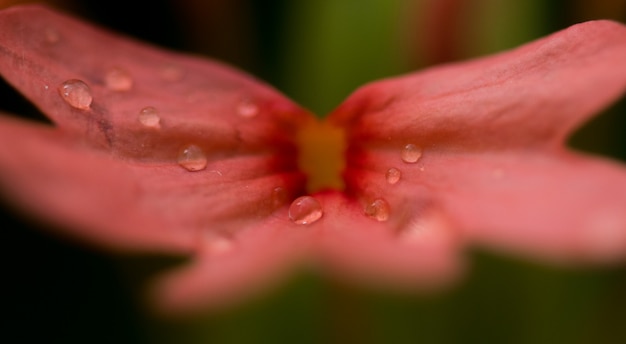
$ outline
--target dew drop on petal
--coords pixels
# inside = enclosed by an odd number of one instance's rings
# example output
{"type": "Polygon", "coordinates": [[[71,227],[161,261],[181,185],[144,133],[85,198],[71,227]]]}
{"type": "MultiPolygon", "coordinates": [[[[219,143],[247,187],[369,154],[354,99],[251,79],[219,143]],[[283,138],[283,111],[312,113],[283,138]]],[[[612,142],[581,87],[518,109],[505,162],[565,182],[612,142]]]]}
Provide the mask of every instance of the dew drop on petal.
{"type": "Polygon", "coordinates": [[[233,242],[230,238],[220,235],[214,235],[209,236],[206,241],[205,246],[209,253],[216,255],[224,254],[233,250],[233,242]]]}
{"type": "Polygon", "coordinates": [[[275,187],[272,191],[272,207],[277,208],[281,206],[286,203],[287,199],[287,194],[286,190],[282,187],[278,186],[280,187],[275,187]]]}
{"type": "Polygon", "coordinates": [[[407,144],[403,149],[401,153],[401,159],[406,163],[415,163],[419,160],[422,155],[422,149],[419,147],[413,144],[407,144]]]}
{"type": "Polygon", "coordinates": [[[205,169],[208,163],[207,158],[201,148],[195,145],[190,145],[181,151],[178,157],[178,161],[179,165],[183,167],[189,171],[199,171],[205,169]]]}
{"type": "Polygon", "coordinates": [[[289,209],[289,216],[290,220],[297,224],[306,225],[313,223],[320,219],[322,217],[323,213],[321,204],[315,198],[311,196],[302,196],[293,201],[289,209]]]}
{"type": "Polygon", "coordinates": [[[114,91],[127,91],[131,89],[133,84],[133,80],[130,74],[125,70],[117,67],[111,69],[106,73],[105,78],[105,83],[107,88],[114,91]]]}
{"type": "Polygon", "coordinates": [[[45,38],[47,42],[52,44],[56,43],[60,40],[60,36],[57,30],[56,30],[52,28],[46,28],[44,32],[45,38]]]}
{"type": "Polygon", "coordinates": [[[93,100],[92,93],[88,85],[84,82],[80,80],[76,79],[70,79],[61,84],[58,89],[61,96],[66,103],[75,108],[83,110],[88,110],[93,100]]]}
{"type": "Polygon", "coordinates": [[[401,176],[401,172],[399,169],[395,168],[389,168],[386,173],[385,177],[387,182],[392,185],[397,183],[400,180],[401,176]]]}
{"type": "Polygon", "coordinates": [[[184,73],[183,69],[176,65],[170,64],[162,67],[160,74],[162,79],[166,80],[167,81],[178,81],[182,80],[184,73]]]}
{"type": "Polygon", "coordinates": [[[237,111],[240,116],[246,118],[250,118],[254,117],[258,114],[259,110],[258,106],[257,104],[250,100],[247,99],[240,102],[237,108],[237,111]]]}
{"type": "Polygon", "coordinates": [[[370,217],[378,221],[386,221],[389,219],[390,211],[389,204],[381,198],[376,199],[365,207],[365,214],[370,217]]]}
{"type": "Polygon", "coordinates": [[[138,119],[140,123],[146,127],[156,129],[160,128],[160,118],[156,109],[152,106],[148,106],[143,108],[139,113],[138,119]]]}

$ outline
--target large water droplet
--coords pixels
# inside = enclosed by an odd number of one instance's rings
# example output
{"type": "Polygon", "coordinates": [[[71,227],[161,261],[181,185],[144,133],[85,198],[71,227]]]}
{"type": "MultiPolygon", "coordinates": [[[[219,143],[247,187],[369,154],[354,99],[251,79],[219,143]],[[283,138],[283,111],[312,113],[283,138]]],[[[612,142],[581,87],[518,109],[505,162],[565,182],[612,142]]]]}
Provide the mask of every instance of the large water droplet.
{"type": "Polygon", "coordinates": [[[320,219],[322,217],[323,213],[321,204],[315,198],[311,196],[302,196],[293,201],[289,209],[289,216],[290,220],[297,224],[306,225],[313,223],[320,219]]]}
{"type": "Polygon", "coordinates": [[[131,89],[133,84],[133,80],[130,74],[126,70],[116,67],[108,71],[105,76],[105,83],[108,88],[114,91],[127,91],[131,89]]]}
{"type": "Polygon", "coordinates": [[[206,156],[201,148],[195,145],[190,145],[181,151],[178,157],[178,161],[179,165],[190,171],[197,171],[202,170],[206,168],[208,162],[206,156]]]}
{"type": "Polygon", "coordinates": [[[60,85],[58,89],[61,96],[69,105],[75,108],[83,110],[88,110],[93,100],[92,92],[87,84],[80,80],[76,79],[72,79],[66,81],[60,85]]]}
{"type": "Polygon", "coordinates": [[[390,210],[389,205],[383,198],[378,198],[366,206],[364,211],[366,215],[379,221],[388,221],[390,214],[390,210]]]}
{"type": "Polygon", "coordinates": [[[247,99],[245,99],[239,103],[238,108],[237,106],[237,111],[239,115],[245,118],[250,118],[254,117],[258,114],[259,110],[258,105],[251,100],[247,99]]]}
{"type": "Polygon", "coordinates": [[[138,119],[140,123],[146,127],[157,129],[161,128],[160,127],[160,118],[157,110],[153,107],[149,106],[142,109],[139,113],[138,119]]]}
{"type": "Polygon", "coordinates": [[[401,153],[401,158],[404,162],[409,163],[415,163],[419,160],[422,155],[422,149],[419,147],[413,144],[407,144],[403,149],[401,153]]]}
{"type": "Polygon", "coordinates": [[[400,179],[402,174],[400,170],[396,168],[389,168],[386,173],[385,177],[387,182],[392,185],[397,183],[400,179]]]}

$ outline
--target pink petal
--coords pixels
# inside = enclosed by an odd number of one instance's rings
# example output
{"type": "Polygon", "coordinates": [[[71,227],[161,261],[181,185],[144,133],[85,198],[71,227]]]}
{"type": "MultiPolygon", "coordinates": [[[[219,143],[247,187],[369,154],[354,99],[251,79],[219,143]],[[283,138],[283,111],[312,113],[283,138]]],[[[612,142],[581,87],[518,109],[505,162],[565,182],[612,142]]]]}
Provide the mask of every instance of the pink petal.
{"type": "Polygon", "coordinates": [[[418,214],[422,208],[435,208],[469,241],[561,261],[609,261],[626,257],[626,171],[622,165],[594,158],[573,155],[562,150],[563,141],[572,130],[623,93],[626,86],[626,28],[616,23],[601,21],[581,24],[506,53],[469,62],[430,69],[424,72],[371,84],[358,91],[332,115],[331,120],[347,128],[350,143],[346,176],[349,192],[362,199],[385,198],[396,214],[418,214]],[[403,161],[401,153],[407,143],[421,149],[421,156],[413,163],[403,161]],[[392,186],[385,182],[385,172],[396,167],[402,174],[401,180],[392,186]]]}
{"type": "MultiPolygon", "coordinates": [[[[322,273],[326,273],[347,283],[356,283],[378,287],[392,288],[404,291],[422,291],[444,286],[459,277],[462,270],[462,263],[459,236],[437,209],[431,208],[418,210],[418,206],[406,209],[414,213],[405,213],[399,216],[397,209],[390,205],[392,218],[388,221],[379,222],[365,215],[366,204],[336,192],[326,192],[316,196],[322,203],[325,213],[315,238],[317,247],[316,255],[323,268],[322,273]]],[[[398,198],[392,197],[388,199],[392,202],[398,198]]]]}
{"type": "Polygon", "coordinates": [[[203,240],[203,247],[191,264],[159,278],[156,282],[151,301],[157,309],[172,314],[188,314],[192,312],[219,309],[237,304],[275,285],[297,266],[304,262],[308,268],[342,282],[396,290],[404,292],[420,292],[429,291],[449,285],[461,275],[462,267],[459,247],[460,239],[435,209],[429,209],[428,215],[412,221],[409,228],[397,227],[396,223],[380,223],[365,216],[359,204],[338,192],[323,192],[314,195],[322,205],[325,213],[321,219],[309,225],[299,225],[289,221],[286,208],[277,210],[273,216],[259,220],[256,226],[233,233],[225,239],[208,233],[203,240]]]}
{"type": "Polygon", "coordinates": [[[284,149],[289,150],[293,132],[309,115],[274,90],[247,75],[214,61],[195,58],[158,49],[102,30],[38,6],[26,6],[4,10],[0,16],[0,73],[65,131],[88,138],[92,143],[128,157],[150,160],[162,160],[177,154],[182,145],[196,142],[209,153],[222,157],[230,153],[257,153],[284,149]],[[60,97],[58,89],[66,80],[80,79],[88,85],[93,96],[93,102],[87,110],[73,108],[60,97]],[[144,107],[155,107],[161,120],[160,125],[163,130],[149,130],[137,118],[144,107]]]}
{"type": "Polygon", "coordinates": [[[0,163],[7,196],[75,236],[101,245],[127,249],[147,247],[190,250],[202,231],[228,233],[254,225],[302,190],[304,177],[297,169],[294,133],[310,119],[309,115],[274,90],[243,74],[216,62],[188,57],[156,49],[103,31],[37,6],[26,6],[0,12],[0,73],[54,121],[58,128],[40,127],[10,119],[1,119],[0,163]],[[64,100],[57,88],[70,79],[79,79],[89,85],[94,101],[86,109],[76,108],[64,100]],[[191,145],[199,147],[208,161],[202,171],[189,172],[177,163],[179,153],[191,145]],[[145,107],[153,107],[161,118],[157,125],[141,123],[140,114],[145,107]],[[107,82],[111,72],[117,73],[118,83],[107,82]],[[273,200],[276,188],[281,188],[280,203],[273,200]],[[23,142],[16,148],[11,143],[23,142]]]}
{"type": "Polygon", "coordinates": [[[498,150],[511,147],[531,148],[561,145],[565,136],[622,94],[626,86],[626,69],[623,62],[626,58],[626,28],[618,23],[606,21],[596,21],[579,24],[511,51],[463,63],[446,65],[398,78],[373,83],[358,90],[332,115],[332,121],[350,128],[350,141],[377,145],[396,145],[414,142],[460,152],[482,150],[498,150]]]}
{"type": "Polygon", "coordinates": [[[302,228],[293,228],[294,225],[286,222],[286,214],[261,220],[256,225],[245,231],[239,231],[228,237],[205,236],[202,247],[191,264],[161,276],[154,283],[150,301],[155,309],[170,315],[177,314],[187,314],[200,311],[215,310],[239,304],[253,296],[257,296],[281,281],[308,252],[307,245],[311,232],[302,228]]]}

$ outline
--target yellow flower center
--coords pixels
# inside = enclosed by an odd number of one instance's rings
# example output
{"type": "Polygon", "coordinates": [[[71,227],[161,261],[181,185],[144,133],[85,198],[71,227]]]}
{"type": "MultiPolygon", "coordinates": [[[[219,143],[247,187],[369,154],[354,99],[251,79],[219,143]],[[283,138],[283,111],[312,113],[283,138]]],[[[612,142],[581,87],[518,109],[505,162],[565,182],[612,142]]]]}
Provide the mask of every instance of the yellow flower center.
{"type": "Polygon", "coordinates": [[[345,158],[346,142],[345,133],[343,129],[333,126],[327,122],[315,121],[311,121],[311,123],[302,129],[297,136],[298,145],[300,149],[298,162],[299,168],[307,174],[307,191],[311,193],[317,191],[324,189],[334,189],[341,190],[345,187],[342,177],[342,172],[345,167],[345,158]]]}

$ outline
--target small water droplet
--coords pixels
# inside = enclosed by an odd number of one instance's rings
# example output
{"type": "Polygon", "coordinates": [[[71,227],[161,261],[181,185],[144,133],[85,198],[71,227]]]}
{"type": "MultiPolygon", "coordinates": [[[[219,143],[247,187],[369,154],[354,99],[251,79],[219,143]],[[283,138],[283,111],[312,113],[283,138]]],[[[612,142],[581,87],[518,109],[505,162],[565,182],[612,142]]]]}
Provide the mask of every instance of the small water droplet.
{"type": "Polygon", "coordinates": [[[208,239],[206,244],[207,248],[211,254],[224,254],[233,250],[233,243],[231,239],[223,236],[214,235],[208,239]]]}
{"type": "Polygon", "coordinates": [[[286,203],[287,199],[287,194],[286,190],[282,187],[278,186],[280,187],[275,187],[272,191],[272,207],[277,208],[281,206],[286,203]]]}
{"type": "Polygon", "coordinates": [[[237,111],[239,115],[245,118],[250,118],[254,117],[258,114],[259,110],[258,105],[251,100],[248,99],[241,101],[237,108],[237,111]]]}
{"type": "Polygon", "coordinates": [[[61,84],[58,89],[61,96],[69,105],[75,108],[83,110],[88,110],[93,100],[92,94],[90,89],[88,85],[82,81],[77,79],[70,79],[61,84]]]}
{"type": "Polygon", "coordinates": [[[175,65],[169,64],[171,65],[166,65],[161,69],[161,73],[160,74],[162,78],[163,79],[167,81],[180,81],[183,77],[184,73],[182,68],[176,65],[175,65]]]}
{"type": "Polygon", "coordinates": [[[289,216],[290,220],[297,224],[306,225],[313,223],[317,221],[322,217],[323,213],[321,204],[314,197],[310,196],[302,196],[293,201],[289,209],[289,216]]]}
{"type": "Polygon", "coordinates": [[[401,159],[406,163],[415,163],[419,160],[422,155],[422,149],[419,147],[413,144],[407,144],[403,149],[401,153],[401,159]]]}
{"type": "Polygon", "coordinates": [[[60,39],[60,37],[59,32],[52,28],[46,28],[44,32],[45,38],[48,43],[53,43],[51,44],[57,43],[60,39]]]}
{"type": "Polygon", "coordinates": [[[105,76],[105,83],[107,88],[114,91],[127,91],[131,89],[133,84],[133,80],[130,74],[125,70],[121,68],[116,67],[108,71],[105,76]]]}
{"type": "Polygon", "coordinates": [[[366,215],[378,221],[388,221],[390,214],[390,210],[389,205],[383,198],[378,198],[366,206],[364,211],[366,215]]]}
{"type": "Polygon", "coordinates": [[[157,129],[161,128],[160,127],[160,118],[157,110],[153,107],[149,106],[143,108],[140,112],[138,118],[139,122],[146,127],[157,129]]]}
{"type": "Polygon", "coordinates": [[[390,184],[395,184],[400,180],[401,176],[401,172],[399,169],[395,168],[389,168],[386,173],[385,178],[386,176],[386,181],[390,184]]]}
{"type": "Polygon", "coordinates": [[[201,148],[195,145],[190,145],[181,151],[178,157],[178,161],[179,165],[183,167],[189,171],[198,171],[202,170],[206,168],[208,162],[206,156],[201,148]]]}

